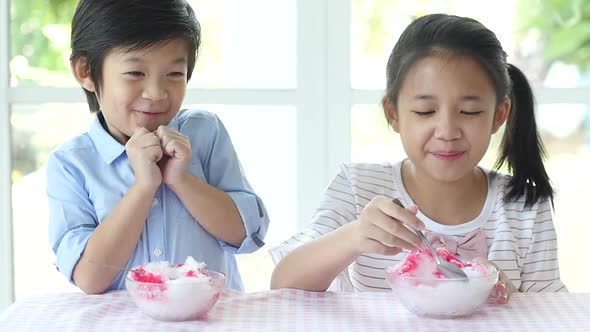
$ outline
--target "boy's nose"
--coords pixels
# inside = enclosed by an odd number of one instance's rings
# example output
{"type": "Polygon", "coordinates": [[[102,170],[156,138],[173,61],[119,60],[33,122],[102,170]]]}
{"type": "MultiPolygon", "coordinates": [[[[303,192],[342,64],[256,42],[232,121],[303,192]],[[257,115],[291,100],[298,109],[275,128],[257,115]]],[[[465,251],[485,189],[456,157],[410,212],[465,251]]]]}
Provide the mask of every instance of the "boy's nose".
{"type": "Polygon", "coordinates": [[[151,82],[144,87],[142,95],[143,98],[148,99],[152,101],[158,101],[163,100],[167,98],[167,89],[165,85],[160,83],[161,82],[151,82]]]}

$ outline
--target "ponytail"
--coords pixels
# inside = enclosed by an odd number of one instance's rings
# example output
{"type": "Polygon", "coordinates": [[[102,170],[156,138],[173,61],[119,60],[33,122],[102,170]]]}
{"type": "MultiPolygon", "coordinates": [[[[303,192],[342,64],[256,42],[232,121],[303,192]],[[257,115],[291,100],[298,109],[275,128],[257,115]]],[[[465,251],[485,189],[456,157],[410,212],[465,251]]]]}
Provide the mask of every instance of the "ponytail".
{"type": "Polygon", "coordinates": [[[508,64],[508,74],[512,83],[510,97],[512,101],[512,107],[510,111],[500,149],[500,154],[494,166],[494,170],[498,170],[506,163],[508,171],[512,173],[512,178],[508,185],[509,189],[505,197],[505,201],[514,201],[525,195],[525,206],[530,206],[542,199],[550,199],[553,205],[554,192],[542,160],[546,157],[543,145],[536,126],[534,108],[534,99],[531,87],[524,74],[512,64],[508,64]]]}

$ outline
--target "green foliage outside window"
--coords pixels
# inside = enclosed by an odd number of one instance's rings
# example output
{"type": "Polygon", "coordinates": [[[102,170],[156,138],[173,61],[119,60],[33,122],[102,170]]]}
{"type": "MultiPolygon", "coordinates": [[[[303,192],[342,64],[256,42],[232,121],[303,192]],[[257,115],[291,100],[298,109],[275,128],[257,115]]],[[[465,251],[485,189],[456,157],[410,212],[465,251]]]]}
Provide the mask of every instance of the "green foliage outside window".
{"type": "Polygon", "coordinates": [[[12,40],[11,51],[11,69],[13,84],[26,85],[64,86],[72,85],[73,80],[69,72],[70,26],[71,19],[78,0],[12,0],[11,5],[11,36],[12,40]]]}
{"type": "Polygon", "coordinates": [[[590,69],[590,1],[584,0],[520,0],[517,12],[520,33],[537,30],[541,39],[542,45],[541,50],[543,61],[547,66],[558,60],[568,64],[576,65],[583,71],[590,69]]]}

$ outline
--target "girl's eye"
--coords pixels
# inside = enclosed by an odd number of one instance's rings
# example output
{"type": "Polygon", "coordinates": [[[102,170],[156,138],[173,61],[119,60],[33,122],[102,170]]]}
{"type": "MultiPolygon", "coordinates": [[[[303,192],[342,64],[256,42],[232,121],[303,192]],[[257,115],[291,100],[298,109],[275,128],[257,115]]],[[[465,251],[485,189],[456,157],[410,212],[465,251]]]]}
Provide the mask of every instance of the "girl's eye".
{"type": "Polygon", "coordinates": [[[411,111],[414,113],[420,116],[425,116],[430,115],[435,113],[436,112],[432,110],[430,111],[411,111]]]}
{"type": "Polygon", "coordinates": [[[475,116],[480,114],[484,112],[482,111],[461,111],[461,113],[467,115],[471,116],[475,116]]]}
{"type": "Polygon", "coordinates": [[[132,71],[124,73],[127,75],[138,77],[144,76],[145,75],[141,72],[137,71],[132,71]]]}

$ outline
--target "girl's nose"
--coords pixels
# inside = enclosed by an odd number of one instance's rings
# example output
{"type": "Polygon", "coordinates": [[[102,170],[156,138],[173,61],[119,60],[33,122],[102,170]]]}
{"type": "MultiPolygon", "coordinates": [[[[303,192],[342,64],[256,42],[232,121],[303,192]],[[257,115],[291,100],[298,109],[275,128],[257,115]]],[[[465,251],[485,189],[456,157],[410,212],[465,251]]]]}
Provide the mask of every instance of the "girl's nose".
{"type": "Polygon", "coordinates": [[[164,83],[153,81],[147,83],[143,90],[142,97],[149,100],[154,101],[158,101],[163,100],[167,98],[167,89],[164,83]]]}
{"type": "Polygon", "coordinates": [[[451,115],[446,114],[438,118],[435,131],[435,138],[448,141],[459,139],[461,136],[461,129],[456,119],[451,115]]]}

